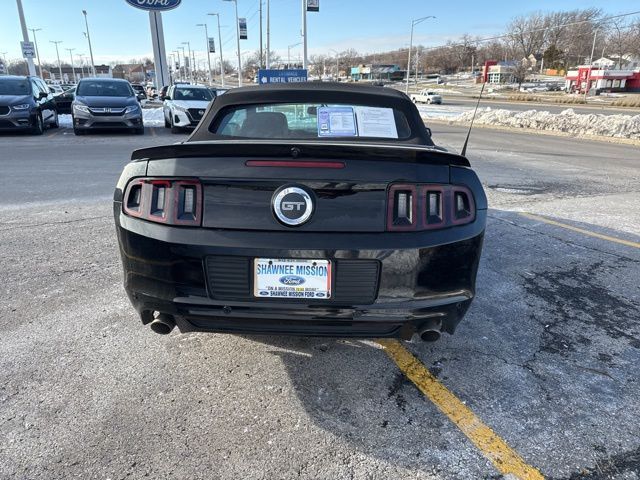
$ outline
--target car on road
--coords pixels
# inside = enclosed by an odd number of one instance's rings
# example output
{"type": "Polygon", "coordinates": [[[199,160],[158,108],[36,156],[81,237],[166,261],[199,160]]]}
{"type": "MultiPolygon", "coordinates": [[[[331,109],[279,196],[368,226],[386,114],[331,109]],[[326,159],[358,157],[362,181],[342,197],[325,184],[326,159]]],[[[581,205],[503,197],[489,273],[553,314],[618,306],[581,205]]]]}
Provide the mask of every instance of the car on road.
{"type": "Polygon", "coordinates": [[[36,135],[41,135],[47,127],[55,128],[59,127],[58,114],[53,95],[43,80],[33,76],[0,76],[0,131],[11,131],[24,130],[36,135]]]}
{"type": "Polygon", "coordinates": [[[207,86],[193,85],[173,85],[168,90],[164,98],[163,108],[165,128],[171,128],[172,133],[179,133],[188,128],[196,127],[203,116],[208,105],[215,97],[207,86]]]}
{"type": "Polygon", "coordinates": [[[75,97],[76,86],[73,87],[61,93],[54,94],[54,98],[58,114],[72,114],[71,105],[75,97]]]}
{"type": "Polygon", "coordinates": [[[170,333],[177,323],[181,332],[198,331],[368,337],[392,337],[437,340],[442,332],[453,333],[472,301],[487,216],[487,200],[480,182],[466,158],[436,146],[410,98],[395,89],[318,82],[235,88],[216,99],[186,142],[137,150],[123,171],[115,189],[113,208],[127,295],[145,324],[158,333],[170,333]]]}
{"type": "Polygon", "coordinates": [[[442,104],[442,97],[437,93],[433,91],[425,89],[420,91],[417,93],[411,95],[411,100],[415,103],[440,104],[442,104]]]}
{"type": "Polygon", "coordinates": [[[80,135],[92,130],[108,128],[128,129],[138,134],[144,134],[142,109],[134,91],[128,81],[121,79],[94,78],[80,80],[76,88],[75,98],[72,103],[72,114],[74,133],[80,135]]]}
{"type": "Polygon", "coordinates": [[[146,91],[144,86],[140,84],[131,84],[131,86],[135,92],[138,99],[140,101],[144,99],[147,99],[146,91]]]}

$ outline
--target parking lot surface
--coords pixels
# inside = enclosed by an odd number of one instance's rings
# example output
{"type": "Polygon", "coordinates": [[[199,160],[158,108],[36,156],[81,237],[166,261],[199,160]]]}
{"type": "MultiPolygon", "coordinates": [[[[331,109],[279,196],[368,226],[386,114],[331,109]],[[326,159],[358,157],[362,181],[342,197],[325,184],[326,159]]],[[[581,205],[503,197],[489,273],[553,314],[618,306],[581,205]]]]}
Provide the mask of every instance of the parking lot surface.
{"type": "MultiPolygon", "coordinates": [[[[504,465],[505,447],[522,459],[521,478],[586,479],[640,479],[640,268],[640,158],[636,147],[482,129],[473,133],[468,154],[488,193],[490,209],[476,300],[454,336],[444,336],[439,342],[418,344],[318,338],[198,334],[158,336],[142,325],[124,294],[110,201],[114,183],[134,147],[178,141],[186,137],[151,127],[144,137],[122,134],[75,136],[67,129],[47,132],[43,137],[0,135],[0,255],[3,279],[0,288],[0,478],[47,479],[376,478],[462,479],[514,477],[504,465]],[[405,349],[420,362],[409,365],[394,357],[394,344],[405,349]],[[481,442],[485,426],[499,441],[481,442]]],[[[433,125],[435,142],[459,150],[466,131],[461,127],[433,125]]]]}

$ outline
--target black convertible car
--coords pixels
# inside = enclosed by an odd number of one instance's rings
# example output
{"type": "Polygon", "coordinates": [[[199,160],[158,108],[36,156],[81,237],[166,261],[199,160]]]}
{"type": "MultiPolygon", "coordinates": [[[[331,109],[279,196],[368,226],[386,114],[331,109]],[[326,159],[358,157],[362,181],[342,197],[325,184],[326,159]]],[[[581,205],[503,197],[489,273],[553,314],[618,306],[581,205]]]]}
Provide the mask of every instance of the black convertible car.
{"type": "Polygon", "coordinates": [[[405,94],[392,89],[324,83],[304,83],[232,89],[211,103],[195,132],[183,143],[136,150],[121,176],[114,195],[114,213],[127,293],[144,323],[159,333],[168,333],[177,325],[182,332],[203,331],[394,338],[436,340],[442,332],[453,333],[472,301],[485,228],[487,203],[481,184],[465,158],[436,147],[415,106],[405,94]]]}

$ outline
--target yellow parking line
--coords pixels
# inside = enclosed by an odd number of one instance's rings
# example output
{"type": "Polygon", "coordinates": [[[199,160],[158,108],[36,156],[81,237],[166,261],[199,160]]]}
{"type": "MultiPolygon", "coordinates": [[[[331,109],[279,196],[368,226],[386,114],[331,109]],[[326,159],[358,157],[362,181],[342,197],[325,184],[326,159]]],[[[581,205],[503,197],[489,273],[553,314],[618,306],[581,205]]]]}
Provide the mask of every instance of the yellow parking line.
{"type": "Polygon", "coordinates": [[[383,346],[386,353],[396,364],[405,376],[413,382],[423,394],[441,410],[481,451],[494,465],[499,472],[504,475],[512,475],[523,480],[536,480],[544,478],[538,470],[529,465],[494,432],[491,428],[486,425],[448,389],[433,376],[423,364],[396,340],[382,339],[377,342],[383,346]]]}
{"type": "Polygon", "coordinates": [[[626,240],[594,232],[552,220],[530,213],[522,212],[519,214],[530,219],[543,222],[552,225],[556,226],[589,236],[636,248],[640,248],[640,243],[626,240]]]}

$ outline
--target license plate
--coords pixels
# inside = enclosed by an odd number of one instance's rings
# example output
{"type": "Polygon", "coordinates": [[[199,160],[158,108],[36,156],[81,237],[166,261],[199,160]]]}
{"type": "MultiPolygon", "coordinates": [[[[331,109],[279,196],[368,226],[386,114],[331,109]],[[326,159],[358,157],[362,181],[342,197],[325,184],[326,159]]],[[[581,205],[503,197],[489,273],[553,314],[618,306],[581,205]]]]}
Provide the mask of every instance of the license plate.
{"type": "Polygon", "coordinates": [[[261,298],[314,299],[331,299],[331,262],[326,260],[279,259],[257,258],[254,261],[254,296],[261,298]]]}

